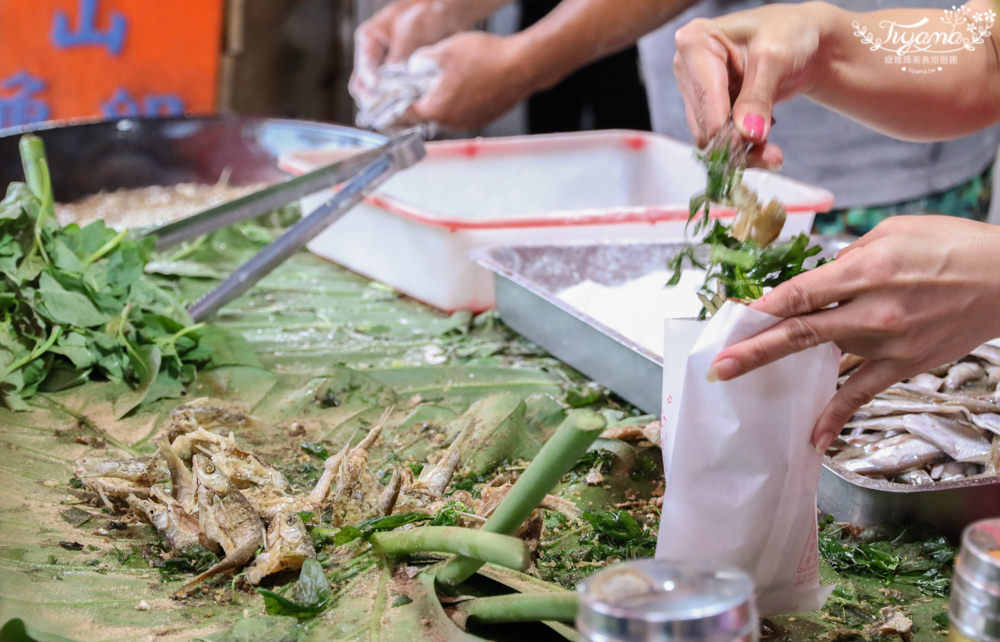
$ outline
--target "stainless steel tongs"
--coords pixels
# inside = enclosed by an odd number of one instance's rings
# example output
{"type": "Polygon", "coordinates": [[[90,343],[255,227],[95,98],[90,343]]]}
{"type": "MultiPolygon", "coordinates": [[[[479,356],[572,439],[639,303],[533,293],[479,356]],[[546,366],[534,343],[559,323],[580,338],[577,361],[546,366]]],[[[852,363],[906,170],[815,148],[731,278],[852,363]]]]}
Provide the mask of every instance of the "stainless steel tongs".
{"type": "Polygon", "coordinates": [[[146,232],[157,238],[157,248],[162,249],[232,224],[267,212],[308,194],[343,183],[342,187],[328,200],[293,225],[281,236],[236,270],[217,287],[191,306],[187,311],[196,322],[211,316],[223,306],[244,293],[258,281],[300,249],[330,224],[337,220],[395,173],[416,163],[426,155],[421,129],[411,129],[394,136],[381,146],[333,163],[308,173],[212,208],[182,220],[146,232]]]}

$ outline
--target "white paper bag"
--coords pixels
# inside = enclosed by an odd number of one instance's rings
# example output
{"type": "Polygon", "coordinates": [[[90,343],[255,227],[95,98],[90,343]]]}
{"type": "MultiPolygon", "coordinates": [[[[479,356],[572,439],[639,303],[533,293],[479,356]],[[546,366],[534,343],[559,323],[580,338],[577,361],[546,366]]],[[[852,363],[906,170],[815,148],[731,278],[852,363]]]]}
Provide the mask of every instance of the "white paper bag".
{"type": "Polygon", "coordinates": [[[656,557],[726,563],[745,569],[755,581],[759,611],[765,616],[820,608],[830,591],[818,585],[818,566],[816,494],[822,459],[809,440],[818,415],[835,392],[840,353],[832,343],[802,351],[728,382],[708,382],[706,376],[712,360],[720,350],[776,324],[780,319],[728,301],[710,321],[672,320],[666,321],[662,417],[662,437],[666,483],[656,557]]]}

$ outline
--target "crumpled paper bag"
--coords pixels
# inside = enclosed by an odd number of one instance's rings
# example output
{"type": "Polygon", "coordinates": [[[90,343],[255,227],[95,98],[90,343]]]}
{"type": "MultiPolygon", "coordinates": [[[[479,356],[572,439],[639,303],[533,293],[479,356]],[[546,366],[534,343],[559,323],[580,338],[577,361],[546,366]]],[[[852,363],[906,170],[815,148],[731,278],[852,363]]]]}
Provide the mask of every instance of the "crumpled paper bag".
{"type": "Polygon", "coordinates": [[[662,416],[662,436],[666,483],[656,557],[702,560],[739,566],[754,578],[759,610],[763,616],[819,609],[832,588],[819,586],[816,495],[822,459],[809,440],[817,417],[835,392],[840,353],[834,344],[826,344],[802,351],[728,382],[710,382],[705,379],[712,360],[720,350],[776,324],[780,319],[728,301],[710,321],[666,320],[662,416]]]}
{"type": "Polygon", "coordinates": [[[352,84],[350,90],[358,109],[356,124],[360,127],[386,133],[390,133],[399,128],[398,122],[409,107],[431,89],[441,76],[442,72],[436,61],[424,55],[423,49],[417,49],[405,63],[381,65],[373,71],[367,70],[363,82],[352,84]]]}

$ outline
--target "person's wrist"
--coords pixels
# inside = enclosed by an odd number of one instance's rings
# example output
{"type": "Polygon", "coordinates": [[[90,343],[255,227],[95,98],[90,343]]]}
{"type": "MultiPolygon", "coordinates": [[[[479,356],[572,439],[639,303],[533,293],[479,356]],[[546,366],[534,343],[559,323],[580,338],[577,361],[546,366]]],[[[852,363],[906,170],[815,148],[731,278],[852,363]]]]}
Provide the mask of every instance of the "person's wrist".
{"type": "Polygon", "coordinates": [[[500,47],[497,60],[502,64],[505,85],[527,95],[536,91],[537,68],[531,61],[532,53],[528,42],[523,36],[523,31],[511,35],[497,36],[500,47]]]}
{"type": "Polygon", "coordinates": [[[509,58],[510,70],[525,93],[528,94],[548,89],[556,84],[573,70],[573,65],[562,62],[566,56],[561,55],[562,47],[558,39],[540,29],[533,27],[505,37],[510,54],[509,58]]]}
{"type": "Polygon", "coordinates": [[[809,64],[808,79],[802,93],[808,95],[820,90],[819,83],[835,74],[837,69],[845,58],[841,50],[846,28],[848,37],[851,32],[849,12],[837,6],[827,2],[815,0],[798,5],[809,14],[808,23],[816,29],[817,48],[809,64]]]}

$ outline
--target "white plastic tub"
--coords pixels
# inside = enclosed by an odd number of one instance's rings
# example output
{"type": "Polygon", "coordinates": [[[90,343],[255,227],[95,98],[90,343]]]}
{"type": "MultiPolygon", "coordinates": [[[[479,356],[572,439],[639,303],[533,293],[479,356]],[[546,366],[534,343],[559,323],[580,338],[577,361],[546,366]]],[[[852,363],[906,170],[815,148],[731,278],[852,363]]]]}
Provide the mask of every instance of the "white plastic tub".
{"type": "MultiPolygon", "coordinates": [[[[469,251],[482,246],[611,241],[683,241],[690,197],[704,189],[705,173],[690,146],[656,134],[627,131],[605,131],[582,133],[434,142],[427,144],[427,158],[391,179],[376,193],[310,242],[309,250],[439,308],[483,310],[495,305],[491,273],[468,259],[469,251]]],[[[834,199],[830,192],[769,173],[747,170],[745,180],[764,200],[776,197],[786,204],[789,215],[783,236],[809,231],[815,213],[829,211],[834,199]]],[[[308,150],[283,156],[281,166],[288,171],[302,173],[342,156],[342,150],[308,150]]],[[[301,200],[306,214],[329,195],[317,194],[301,200]]],[[[711,208],[712,217],[734,217],[735,211],[717,206],[711,208]]]]}

